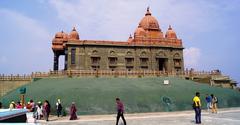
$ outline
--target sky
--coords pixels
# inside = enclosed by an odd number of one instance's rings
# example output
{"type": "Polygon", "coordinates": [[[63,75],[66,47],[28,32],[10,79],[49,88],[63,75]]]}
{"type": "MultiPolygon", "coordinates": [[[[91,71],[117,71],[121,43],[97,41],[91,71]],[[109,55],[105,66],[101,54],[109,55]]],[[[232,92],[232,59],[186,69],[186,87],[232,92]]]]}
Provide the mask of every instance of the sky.
{"type": "MultiPolygon", "coordinates": [[[[148,5],[152,14],[158,21],[161,29],[165,33],[170,24],[176,32],[179,39],[182,39],[184,48],[184,56],[185,68],[193,68],[198,71],[210,71],[216,69],[221,70],[223,74],[229,76],[240,83],[240,56],[238,56],[240,44],[240,22],[240,1],[238,0],[177,0],[86,0],[0,0],[0,74],[29,74],[32,72],[47,72],[53,68],[53,53],[51,49],[51,43],[56,32],[63,31],[69,33],[75,26],[82,40],[114,40],[127,41],[129,34],[133,34],[140,21],[145,15],[148,5]]],[[[60,68],[63,68],[63,56],[60,59],[60,68]]]]}

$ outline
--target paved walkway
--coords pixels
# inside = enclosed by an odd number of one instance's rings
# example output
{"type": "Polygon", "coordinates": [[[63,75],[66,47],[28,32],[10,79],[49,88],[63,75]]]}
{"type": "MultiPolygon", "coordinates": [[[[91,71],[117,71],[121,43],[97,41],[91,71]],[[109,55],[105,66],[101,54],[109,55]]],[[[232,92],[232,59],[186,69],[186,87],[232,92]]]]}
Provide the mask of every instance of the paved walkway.
{"type": "MultiPolygon", "coordinates": [[[[149,113],[127,114],[125,116],[128,125],[190,125],[195,124],[194,121],[194,112],[192,111],[180,111],[178,112],[167,112],[149,113]]],[[[70,117],[64,117],[58,118],[54,116],[55,117],[50,117],[50,121],[48,122],[41,120],[37,122],[41,124],[56,125],[66,125],[64,124],[71,125],[115,125],[115,123],[116,115],[91,115],[87,116],[77,116],[80,118],[77,120],[71,121],[67,119],[70,117]]],[[[218,113],[217,114],[213,114],[206,111],[202,111],[202,124],[205,125],[239,125],[240,123],[240,108],[230,108],[226,109],[220,109],[218,113]]],[[[121,123],[120,121],[119,125],[123,125],[122,121],[121,123]]]]}

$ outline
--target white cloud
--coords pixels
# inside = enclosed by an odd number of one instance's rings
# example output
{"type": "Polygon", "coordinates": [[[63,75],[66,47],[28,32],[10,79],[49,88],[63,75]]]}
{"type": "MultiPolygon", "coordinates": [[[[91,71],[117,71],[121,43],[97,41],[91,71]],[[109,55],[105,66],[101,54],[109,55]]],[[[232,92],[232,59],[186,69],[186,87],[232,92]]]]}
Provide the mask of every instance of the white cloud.
{"type": "Polygon", "coordinates": [[[184,49],[184,57],[185,67],[188,68],[194,68],[198,67],[199,64],[198,64],[200,60],[201,56],[201,52],[199,48],[191,47],[189,48],[184,49]]]}

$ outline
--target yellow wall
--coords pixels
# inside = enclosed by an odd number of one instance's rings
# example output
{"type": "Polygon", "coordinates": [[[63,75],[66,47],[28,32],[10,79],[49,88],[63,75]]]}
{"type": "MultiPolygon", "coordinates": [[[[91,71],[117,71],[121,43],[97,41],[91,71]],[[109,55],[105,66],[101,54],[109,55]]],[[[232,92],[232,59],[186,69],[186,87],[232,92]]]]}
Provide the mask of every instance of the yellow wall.
{"type": "Polygon", "coordinates": [[[0,81],[0,97],[1,97],[6,94],[6,93],[19,87],[26,84],[30,83],[30,81],[0,81]]]}

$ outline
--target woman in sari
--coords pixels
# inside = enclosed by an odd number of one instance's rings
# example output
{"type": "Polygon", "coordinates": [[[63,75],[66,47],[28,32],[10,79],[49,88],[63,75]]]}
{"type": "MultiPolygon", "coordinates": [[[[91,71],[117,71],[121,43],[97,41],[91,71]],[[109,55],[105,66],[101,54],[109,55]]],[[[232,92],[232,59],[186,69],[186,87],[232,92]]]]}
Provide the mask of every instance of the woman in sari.
{"type": "Polygon", "coordinates": [[[74,102],[73,101],[70,109],[70,120],[76,120],[77,118],[77,113],[76,115],[77,109],[74,102]]]}

